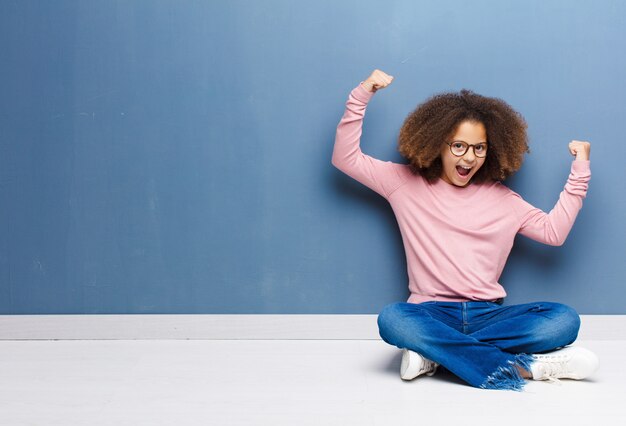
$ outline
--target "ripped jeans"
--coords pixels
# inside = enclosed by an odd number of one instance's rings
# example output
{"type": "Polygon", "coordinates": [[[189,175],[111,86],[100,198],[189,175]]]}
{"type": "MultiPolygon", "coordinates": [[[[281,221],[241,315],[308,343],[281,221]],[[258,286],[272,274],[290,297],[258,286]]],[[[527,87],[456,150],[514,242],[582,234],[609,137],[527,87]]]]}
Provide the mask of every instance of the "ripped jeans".
{"type": "Polygon", "coordinates": [[[485,389],[503,389],[521,391],[525,383],[516,366],[529,370],[534,358],[529,354],[553,351],[576,341],[580,325],[580,317],[573,308],[559,303],[543,302],[506,306],[493,302],[474,301],[462,302],[450,302],[430,301],[417,304],[401,302],[386,305],[377,317],[380,337],[387,343],[397,347],[410,349],[439,364],[472,386],[485,389]]]}

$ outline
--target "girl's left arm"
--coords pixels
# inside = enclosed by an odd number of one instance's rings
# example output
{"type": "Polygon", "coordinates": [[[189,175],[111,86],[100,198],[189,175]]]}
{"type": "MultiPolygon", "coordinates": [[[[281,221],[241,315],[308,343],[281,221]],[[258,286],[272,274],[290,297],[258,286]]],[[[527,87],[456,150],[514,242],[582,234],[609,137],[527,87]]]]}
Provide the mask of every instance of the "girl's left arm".
{"type": "Polygon", "coordinates": [[[516,193],[514,199],[514,208],[520,220],[519,233],[544,244],[559,246],[564,243],[572,227],[586,195],[591,174],[590,170],[589,151],[590,146],[588,142],[573,141],[569,146],[570,152],[577,157],[572,163],[570,174],[555,206],[548,214],[525,201],[516,193]]]}

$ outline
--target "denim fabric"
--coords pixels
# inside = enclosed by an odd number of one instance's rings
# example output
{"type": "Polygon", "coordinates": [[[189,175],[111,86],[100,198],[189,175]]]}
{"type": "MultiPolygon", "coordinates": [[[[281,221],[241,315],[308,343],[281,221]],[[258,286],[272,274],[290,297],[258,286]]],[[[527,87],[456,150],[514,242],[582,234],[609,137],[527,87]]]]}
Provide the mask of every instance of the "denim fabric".
{"type": "Polygon", "coordinates": [[[525,383],[515,366],[520,366],[528,370],[534,359],[530,354],[553,351],[576,341],[580,325],[580,317],[572,307],[558,303],[542,302],[505,306],[492,302],[448,302],[430,301],[417,304],[400,302],[385,306],[378,316],[379,334],[384,341],[399,348],[408,348],[439,364],[472,386],[479,388],[521,390],[525,383]]]}

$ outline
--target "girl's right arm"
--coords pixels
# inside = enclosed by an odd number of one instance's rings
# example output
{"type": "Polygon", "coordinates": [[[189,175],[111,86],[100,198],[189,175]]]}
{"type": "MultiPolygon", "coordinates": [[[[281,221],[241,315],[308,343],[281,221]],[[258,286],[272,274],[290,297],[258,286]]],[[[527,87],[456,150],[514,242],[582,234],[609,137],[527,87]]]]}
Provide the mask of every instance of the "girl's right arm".
{"type": "Polygon", "coordinates": [[[393,78],[376,69],[369,78],[352,90],[347,101],[345,112],[337,128],[336,136],[332,159],[332,164],[348,175],[386,198],[412,175],[408,166],[388,161],[382,161],[362,153],[360,146],[360,137],[362,133],[362,124],[367,104],[373,96],[376,91],[387,86],[393,78]]]}

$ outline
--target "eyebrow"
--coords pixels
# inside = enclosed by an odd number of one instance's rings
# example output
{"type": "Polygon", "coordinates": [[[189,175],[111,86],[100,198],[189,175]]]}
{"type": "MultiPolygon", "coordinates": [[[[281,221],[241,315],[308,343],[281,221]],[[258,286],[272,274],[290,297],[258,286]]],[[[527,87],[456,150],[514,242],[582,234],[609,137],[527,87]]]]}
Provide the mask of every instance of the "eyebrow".
{"type": "MultiPolygon", "coordinates": [[[[467,145],[472,145],[467,142],[459,139],[455,139],[455,140],[452,141],[455,142],[463,142],[469,144],[467,145]]],[[[478,142],[475,144],[485,144],[489,143],[486,141],[482,141],[484,142],[478,142]]]]}

